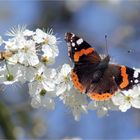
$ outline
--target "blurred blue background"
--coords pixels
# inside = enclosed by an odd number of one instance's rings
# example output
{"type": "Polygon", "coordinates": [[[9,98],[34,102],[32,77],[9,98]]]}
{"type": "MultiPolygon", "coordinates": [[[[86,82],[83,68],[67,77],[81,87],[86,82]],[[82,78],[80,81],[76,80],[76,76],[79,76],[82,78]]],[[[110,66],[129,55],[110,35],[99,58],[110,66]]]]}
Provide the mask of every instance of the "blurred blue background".
{"type": "MultiPolygon", "coordinates": [[[[59,45],[60,54],[57,58],[56,63],[56,67],[64,63],[71,63],[67,55],[67,48],[63,38],[64,38],[64,33],[69,31],[79,35],[91,44],[100,53],[105,53],[105,35],[108,34],[108,45],[109,53],[115,62],[132,67],[140,68],[140,2],[138,1],[108,0],[101,1],[79,0],[67,0],[63,1],[0,1],[0,35],[3,35],[10,28],[16,25],[28,25],[29,29],[33,30],[37,28],[53,28],[54,32],[61,41],[59,45]]],[[[96,112],[92,111],[87,115],[83,115],[79,122],[74,121],[73,116],[63,104],[58,101],[57,102],[55,111],[48,111],[41,109],[33,109],[30,105],[30,99],[27,91],[23,90],[8,92],[4,94],[1,94],[0,103],[0,138],[13,138],[15,134],[17,139],[21,140],[26,139],[74,139],[72,138],[82,139],[140,139],[140,110],[132,109],[125,113],[115,112],[110,112],[108,117],[98,118],[96,112]]],[[[21,89],[27,88],[26,85],[21,89]]]]}

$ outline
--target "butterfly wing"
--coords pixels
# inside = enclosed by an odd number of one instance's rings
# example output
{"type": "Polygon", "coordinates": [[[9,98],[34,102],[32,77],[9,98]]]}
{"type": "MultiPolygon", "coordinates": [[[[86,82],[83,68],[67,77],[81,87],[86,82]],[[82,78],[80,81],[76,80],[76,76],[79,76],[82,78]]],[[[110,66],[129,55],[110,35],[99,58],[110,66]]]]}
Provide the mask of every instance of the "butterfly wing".
{"type": "Polygon", "coordinates": [[[109,64],[107,68],[103,69],[98,69],[92,68],[92,66],[89,67],[89,66],[85,69],[86,68],[80,69],[74,68],[74,69],[73,73],[76,75],[78,80],[75,80],[74,84],[76,88],[80,90],[83,94],[83,92],[87,94],[91,99],[101,101],[110,99],[115,93],[116,92],[120,90],[127,90],[131,89],[135,86],[139,84],[140,84],[140,73],[139,73],[133,69],[125,66],[121,66],[117,65],[109,64]]]}
{"type": "Polygon", "coordinates": [[[116,84],[117,82],[118,87],[122,90],[128,90],[133,88],[133,87],[138,85],[139,83],[140,85],[140,73],[137,71],[129,67],[125,66],[113,66],[114,69],[118,69],[118,73],[116,73],[118,74],[114,73],[116,84]]]}
{"type": "Polygon", "coordinates": [[[95,49],[91,47],[88,43],[81,38],[72,33],[66,33],[65,36],[65,41],[67,42],[68,46],[68,53],[70,57],[73,61],[75,63],[84,64],[82,63],[86,64],[85,63],[87,64],[88,63],[99,63],[101,60],[100,56],[98,54],[95,50],[95,49]]]}
{"type": "MultiPolygon", "coordinates": [[[[118,88],[116,84],[115,79],[112,72],[110,68],[109,69],[108,61],[105,60],[107,59],[103,59],[95,68],[95,65],[93,64],[88,65],[84,65],[84,67],[75,65],[74,69],[72,73],[72,78],[74,85],[80,92],[88,94],[89,97],[95,100],[105,100],[110,98],[118,88]]],[[[119,73],[119,71],[116,72],[119,73]]]]}

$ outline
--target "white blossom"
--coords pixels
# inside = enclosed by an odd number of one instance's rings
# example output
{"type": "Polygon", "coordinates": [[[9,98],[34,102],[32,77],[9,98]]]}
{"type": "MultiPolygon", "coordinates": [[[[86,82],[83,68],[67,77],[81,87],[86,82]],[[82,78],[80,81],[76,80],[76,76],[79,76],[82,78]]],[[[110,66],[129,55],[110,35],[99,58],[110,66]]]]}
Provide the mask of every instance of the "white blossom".
{"type": "Polygon", "coordinates": [[[95,110],[97,114],[97,116],[102,117],[106,115],[108,115],[108,111],[111,110],[118,110],[117,106],[114,105],[111,100],[107,100],[105,101],[91,101],[88,105],[88,109],[91,110],[95,110]]]}
{"type": "Polygon", "coordinates": [[[40,29],[36,29],[36,31],[34,32],[25,28],[26,27],[19,27],[18,25],[18,28],[12,28],[10,32],[8,32],[8,35],[12,37],[7,40],[8,41],[3,41],[5,45],[5,49],[8,51],[12,52],[13,54],[8,60],[16,64],[19,63],[28,66],[36,66],[39,62],[40,61],[46,64],[50,64],[54,63],[56,55],[57,57],[59,52],[57,44],[57,38],[50,32],[46,33],[40,29]]]}
{"type": "Polygon", "coordinates": [[[56,93],[58,97],[60,95],[63,94],[66,90],[67,92],[70,91],[70,89],[71,89],[73,85],[72,86],[72,82],[70,78],[71,71],[72,67],[71,69],[70,65],[66,64],[64,64],[61,69],[57,76],[56,75],[56,80],[55,81],[57,85],[56,88],[56,93]]]}
{"type": "Polygon", "coordinates": [[[23,46],[24,45],[20,50],[19,49],[17,54],[18,56],[18,62],[20,63],[29,66],[27,65],[35,66],[39,63],[39,59],[36,53],[35,45],[34,41],[30,40],[23,42],[23,46]]]}
{"type": "Polygon", "coordinates": [[[0,70],[0,86],[1,84],[0,89],[2,92],[6,92],[9,91],[10,88],[10,91],[17,92],[19,88],[20,90],[21,86],[20,80],[22,79],[22,73],[20,69],[19,69],[17,65],[11,65],[7,64],[7,66],[1,67],[0,70]]]}
{"type": "Polygon", "coordinates": [[[22,42],[24,41],[21,41],[25,39],[22,37],[18,37],[20,38],[9,38],[8,41],[4,41],[5,45],[5,49],[12,52],[17,52],[19,48],[19,46],[22,46],[22,42]]]}
{"type": "Polygon", "coordinates": [[[44,63],[48,64],[52,64],[54,62],[56,55],[57,57],[59,52],[58,48],[57,43],[57,38],[53,35],[51,34],[53,33],[46,33],[43,31],[39,29],[36,29],[35,35],[33,37],[34,41],[39,44],[41,44],[41,49],[43,53],[42,57],[41,58],[44,63]]]}
{"type": "MultiPolygon", "coordinates": [[[[35,75],[36,74],[38,69],[35,67],[30,66],[26,67],[23,65],[18,64],[19,69],[22,71],[22,79],[19,80],[23,83],[28,82],[34,81],[33,80],[33,79],[35,75]]],[[[16,63],[16,65],[17,65],[17,64],[16,63]]]]}
{"type": "Polygon", "coordinates": [[[32,81],[34,83],[36,83],[42,87],[47,91],[54,91],[55,89],[55,81],[54,80],[56,73],[55,69],[47,69],[47,68],[43,66],[39,68],[37,72],[36,72],[32,81]]]}
{"type": "Polygon", "coordinates": [[[22,25],[18,25],[13,27],[10,29],[11,30],[7,32],[6,35],[11,37],[16,38],[22,37],[25,35],[23,33],[26,29],[26,25],[20,26],[22,25]]]}
{"type": "Polygon", "coordinates": [[[40,29],[36,29],[35,35],[33,36],[33,40],[34,39],[36,43],[40,44],[41,43],[47,44],[51,46],[56,45],[57,41],[56,37],[54,35],[53,36],[51,32],[51,34],[47,33],[46,33],[40,29]]]}
{"type": "Polygon", "coordinates": [[[31,103],[32,106],[36,108],[43,107],[47,108],[48,109],[54,109],[55,105],[54,98],[56,96],[55,91],[55,87],[54,78],[56,74],[56,73],[55,69],[47,69],[47,68],[43,66],[41,67],[34,73],[34,77],[31,81],[31,83],[29,83],[29,92],[32,98],[31,103]]]}
{"type": "Polygon", "coordinates": [[[16,82],[19,82],[22,76],[22,72],[21,71],[18,67],[17,65],[8,65],[8,63],[6,68],[6,66],[2,68],[1,67],[0,74],[0,83],[2,83],[6,85],[8,85],[12,84],[16,82]]]}
{"type": "Polygon", "coordinates": [[[124,91],[120,93],[115,93],[117,94],[113,97],[112,98],[113,103],[118,106],[119,106],[119,109],[123,112],[125,112],[132,107],[137,108],[139,108],[140,110],[140,87],[135,86],[133,89],[129,89],[128,91],[124,91]]]}
{"type": "Polygon", "coordinates": [[[42,61],[46,63],[46,64],[50,64],[54,63],[55,57],[58,56],[58,50],[57,46],[50,47],[52,46],[45,44],[43,46],[42,44],[42,49],[43,53],[42,57],[42,61]]]}
{"type": "Polygon", "coordinates": [[[47,34],[40,29],[36,29],[35,34],[33,37],[33,38],[35,41],[35,42],[39,44],[44,42],[47,35],[47,34]]]}
{"type": "Polygon", "coordinates": [[[73,88],[68,92],[66,92],[60,96],[60,98],[63,102],[71,111],[76,121],[79,121],[80,119],[81,114],[83,113],[87,113],[87,104],[88,106],[87,96],[83,94],[82,94],[75,89],[73,88]]]}
{"type": "Polygon", "coordinates": [[[32,40],[26,40],[25,38],[21,38],[17,40],[18,39],[13,38],[13,39],[7,41],[7,43],[5,40],[6,48],[6,49],[13,52],[13,55],[8,59],[10,62],[23,64],[27,66],[29,65],[30,66],[35,66],[39,63],[39,59],[36,53],[35,42],[32,40]]]}
{"type": "Polygon", "coordinates": [[[30,30],[27,29],[23,31],[23,35],[26,36],[32,36],[36,33],[30,30]]]}
{"type": "Polygon", "coordinates": [[[51,110],[55,108],[55,104],[54,99],[56,95],[54,92],[47,92],[42,85],[38,85],[37,83],[33,84],[34,83],[30,83],[29,86],[29,92],[32,98],[31,100],[31,104],[34,108],[38,108],[43,107],[47,109],[51,110]]]}

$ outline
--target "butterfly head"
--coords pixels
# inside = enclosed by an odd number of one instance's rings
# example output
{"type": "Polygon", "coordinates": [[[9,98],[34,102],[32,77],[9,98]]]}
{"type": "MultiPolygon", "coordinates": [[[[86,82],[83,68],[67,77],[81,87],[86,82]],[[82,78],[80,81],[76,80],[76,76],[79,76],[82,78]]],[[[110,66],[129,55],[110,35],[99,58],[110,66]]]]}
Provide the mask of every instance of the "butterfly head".
{"type": "Polygon", "coordinates": [[[75,36],[76,35],[70,32],[66,32],[65,35],[65,41],[67,42],[71,42],[72,39],[73,41],[73,39],[75,36]]]}

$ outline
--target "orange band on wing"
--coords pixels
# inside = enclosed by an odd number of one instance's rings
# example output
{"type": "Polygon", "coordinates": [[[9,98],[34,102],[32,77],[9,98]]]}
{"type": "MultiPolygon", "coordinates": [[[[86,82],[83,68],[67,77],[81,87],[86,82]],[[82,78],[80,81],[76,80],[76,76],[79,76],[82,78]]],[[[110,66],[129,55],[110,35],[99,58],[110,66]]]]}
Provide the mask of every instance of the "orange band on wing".
{"type": "Polygon", "coordinates": [[[78,62],[80,57],[83,55],[87,55],[93,52],[95,50],[93,48],[89,48],[87,49],[83,49],[77,52],[75,52],[74,57],[74,61],[77,62],[78,62]]]}
{"type": "Polygon", "coordinates": [[[123,80],[121,84],[120,85],[121,90],[122,89],[128,86],[129,82],[128,78],[128,74],[126,72],[126,67],[124,66],[121,67],[121,72],[122,80],[123,80]]]}
{"type": "Polygon", "coordinates": [[[79,81],[78,77],[76,73],[72,71],[72,73],[71,77],[75,87],[76,88],[79,90],[81,91],[79,92],[84,92],[85,88],[83,86],[79,81]]]}
{"type": "Polygon", "coordinates": [[[103,94],[95,93],[89,93],[88,95],[92,100],[99,101],[109,100],[114,94],[110,93],[101,93],[103,94]]]}

